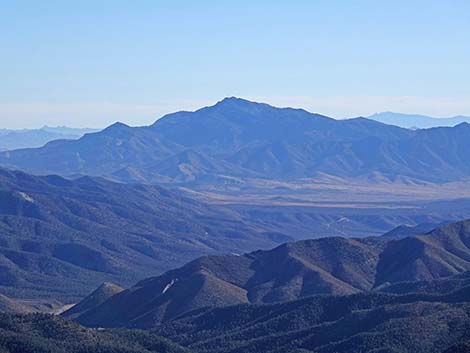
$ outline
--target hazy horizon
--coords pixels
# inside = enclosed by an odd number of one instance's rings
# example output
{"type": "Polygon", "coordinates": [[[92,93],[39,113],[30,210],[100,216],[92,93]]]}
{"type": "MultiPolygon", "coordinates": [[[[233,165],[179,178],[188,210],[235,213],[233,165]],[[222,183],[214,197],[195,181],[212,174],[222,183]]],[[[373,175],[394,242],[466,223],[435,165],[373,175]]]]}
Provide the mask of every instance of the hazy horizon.
{"type": "MultiPolygon", "coordinates": [[[[136,124],[128,123],[127,121],[118,119],[111,121],[107,124],[99,126],[91,126],[76,124],[78,125],[68,125],[60,122],[55,125],[45,124],[41,124],[33,126],[15,126],[18,122],[12,127],[0,125],[0,130],[31,130],[47,128],[65,128],[88,129],[102,129],[115,123],[120,122],[130,126],[145,126],[150,125],[166,115],[180,111],[195,111],[205,107],[212,106],[224,99],[229,97],[225,97],[213,102],[204,104],[195,108],[183,109],[176,109],[172,111],[169,111],[148,121],[148,123],[140,124],[136,124]]],[[[362,115],[337,117],[326,114],[320,111],[310,110],[301,106],[289,105],[278,105],[259,100],[249,99],[242,97],[235,97],[254,102],[269,104],[276,107],[285,108],[295,108],[304,109],[310,112],[319,114],[339,120],[361,117],[371,117],[375,115],[385,114],[389,113],[412,117],[416,116],[434,119],[451,119],[460,117],[469,118],[468,116],[461,114],[450,116],[434,116],[417,113],[412,113],[392,111],[377,111],[367,115],[362,115]]]]}
{"type": "Polygon", "coordinates": [[[3,34],[0,43],[5,50],[0,59],[2,82],[0,89],[0,127],[21,128],[63,125],[81,127],[104,127],[115,121],[123,121],[130,125],[147,125],[166,113],[181,110],[192,110],[211,104],[225,96],[238,96],[279,106],[300,107],[336,118],[367,116],[383,110],[437,116],[470,115],[470,74],[467,69],[470,3],[463,1],[448,3],[429,1],[382,3],[367,0],[346,4],[300,1],[287,4],[273,4],[268,1],[227,3],[205,1],[195,4],[161,1],[130,3],[118,1],[63,3],[26,1],[3,4],[0,25],[3,34]]]}

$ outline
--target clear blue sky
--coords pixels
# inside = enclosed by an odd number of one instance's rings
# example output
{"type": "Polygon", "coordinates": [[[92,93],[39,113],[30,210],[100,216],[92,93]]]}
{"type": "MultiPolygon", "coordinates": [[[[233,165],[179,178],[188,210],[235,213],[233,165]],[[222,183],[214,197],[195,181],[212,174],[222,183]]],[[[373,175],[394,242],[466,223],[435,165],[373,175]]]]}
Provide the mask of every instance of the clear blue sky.
{"type": "Polygon", "coordinates": [[[104,1],[48,1],[0,0],[0,127],[36,127],[44,124],[100,127],[119,119],[131,125],[148,124],[166,112],[182,109],[193,109],[233,95],[283,106],[301,106],[310,110],[338,117],[364,115],[387,110],[443,116],[461,114],[470,115],[470,1],[271,1],[104,1]]]}

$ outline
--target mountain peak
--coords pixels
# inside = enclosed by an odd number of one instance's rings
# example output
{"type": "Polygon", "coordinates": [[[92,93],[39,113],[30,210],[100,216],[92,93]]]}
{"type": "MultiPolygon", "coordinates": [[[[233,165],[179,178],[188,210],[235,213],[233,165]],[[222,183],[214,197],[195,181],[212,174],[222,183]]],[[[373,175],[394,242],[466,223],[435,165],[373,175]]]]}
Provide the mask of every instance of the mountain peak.
{"type": "Polygon", "coordinates": [[[105,282],[84,299],[61,314],[62,316],[67,317],[72,319],[96,307],[104,302],[108,299],[117,294],[123,291],[124,289],[118,285],[110,282],[105,282]]]}
{"type": "Polygon", "coordinates": [[[103,130],[101,131],[103,132],[115,134],[121,134],[126,132],[130,130],[131,128],[130,126],[125,124],[121,122],[116,122],[111,125],[107,127],[103,130]]]}
{"type": "Polygon", "coordinates": [[[240,98],[233,96],[229,97],[227,97],[223,99],[215,104],[215,107],[224,107],[228,106],[235,107],[245,106],[254,105],[259,105],[262,103],[259,103],[240,98]]]}
{"type": "Polygon", "coordinates": [[[125,130],[129,128],[130,128],[130,126],[118,121],[110,125],[103,130],[104,131],[120,131],[125,130]]]}
{"type": "Polygon", "coordinates": [[[240,102],[247,102],[254,103],[252,102],[247,100],[239,97],[233,96],[229,96],[224,98],[218,103],[223,103],[240,102]]]}

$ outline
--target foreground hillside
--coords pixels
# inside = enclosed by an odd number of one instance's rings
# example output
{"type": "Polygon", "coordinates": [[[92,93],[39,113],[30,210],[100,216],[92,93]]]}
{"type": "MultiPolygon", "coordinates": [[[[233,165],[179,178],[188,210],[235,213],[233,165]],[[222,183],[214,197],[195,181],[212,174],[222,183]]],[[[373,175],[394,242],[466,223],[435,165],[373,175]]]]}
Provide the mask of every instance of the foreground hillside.
{"type": "Polygon", "coordinates": [[[136,327],[149,328],[195,310],[210,307],[218,307],[243,303],[270,303],[287,301],[314,295],[343,295],[392,288],[398,283],[438,279],[470,271],[470,221],[463,221],[439,228],[426,235],[395,239],[382,237],[361,239],[329,238],[288,243],[269,251],[259,251],[240,256],[215,256],[203,257],[162,275],[144,280],[127,290],[121,292],[78,316],[77,320],[82,324],[95,327],[136,327]]]}
{"type": "Polygon", "coordinates": [[[470,287],[465,287],[458,291],[441,295],[409,294],[396,296],[377,293],[364,293],[347,296],[319,296],[285,303],[268,305],[241,305],[190,313],[164,325],[158,327],[154,332],[167,337],[199,353],[254,353],[309,352],[324,353],[345,352],[349,353],[372,352],[404,352],[425,353],[440,352],[470,337],[470,287]]]}
{"type": "Polygon", "coordinates": [[[435,289],[432,294],[415,293],[411,290],[398,295],[377,292],[361,293],[344,296],[314,296],[298,300],[266,305],[246,304],[211,309],[207,308],[194,311],[181,316],[149,331],[104,329],[94,330],[85,328],[59,317],[41,314],[15,315],[0,314],[0,352],[15,353],[85,353],[159,353],[167,352],[220,353],[282,353],[286,352],[345,353],[366,353],[370,352],[397,353],[466,353],[470,339],[470,274],[466,273],[445,279],[422,282],[416,287],[422,288],[426,287],[435,289]]]}
{"type": "Polygon", "coordinates": [[[66,175],[81,173],[111,177],[123,181],[136,181],[182,183],[207,182],[222,184],[235,182],[237,177],[285,180],[295,180],[323,175],[353,178],[376,178],[388,180],[399,178],[440,182],[463,179],[470,177],[470,157],[467,152],[470,148],[470,124],[464,123],[454,127],[412,131],[361,118],[340,121],[299,109],[279,108],[235,98],[226,98],[215,105],[192,112],[179,112],[165,116],[151,126],[134,128],[117,123],[100,132],[87,135],[76,141],[54,141],[41,148],[4,152],[0,154],[0,164],[36,173],[55,173],[66,175]]]}
{"type": "Polygon", "coordinates": [[[233,214],[184,197],[178,193],[154,186],[118,184],[101,179],[86,177],[70,180],[55,176],[38,177],[0,169],[0,292],[11,297],[36,298],[51,297],[72,302],[88,293],[104,281],[110,281],[129,285],[140,279],[174,268],[201,255],[218,252],[239,253],[255,248],[266,248],[277,244],[267,232],[244,223],[233,214]]]}
{"type": "Polygon", "coordinates": [[[72,322],[61,319],[60,317],[42,314],[16,315],[0,314],[0,352],[5,353],[131,353],[186,353],[190,351],[159,337],[147,333],[135,331],[102,331],[86,329],[72,322]]]}

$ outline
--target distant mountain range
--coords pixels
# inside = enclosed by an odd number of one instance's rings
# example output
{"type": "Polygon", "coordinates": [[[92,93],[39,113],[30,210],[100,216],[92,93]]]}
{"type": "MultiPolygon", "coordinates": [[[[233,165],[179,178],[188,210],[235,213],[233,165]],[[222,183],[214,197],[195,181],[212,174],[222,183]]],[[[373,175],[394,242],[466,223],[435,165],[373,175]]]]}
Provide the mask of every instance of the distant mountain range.
{"type": "Polygon", "coordinates": [[[51,127],[45,126],[39,129],[24,129],[20,130],[0,129],[0,150],[11,150],[25,148],[33,148],[40,147],[53,140],[66,139],[77,139],[88,133],[97,132],[97,129],[78,128],[60,127],[51,127]]]}
{"type": "Polygon", "coordinates": [[[97,133],[86,135],[78,140],[70,141],[53,141],[41,148],[10,151],[0,153],[0,164],[12,168],[19,168],[33,173],[71,175],[84,174],[103,176],[124,182],[142,182],[195,183],[205,181],[213,183],[231,183],[234,178],[254,178],[294,180],[325,175],[352,178],[363,178],[378,177],[393,181],[401,177],[436,182],[443,182],[470,177],[470,124],[464,123],[452,128],[440,128],[414,131],[384,124],[368,119],[336,120],[300,109],[278,108],[237,98],[226,98],[215,105],[192,112],[179,112],[165,116],[152,125],[145,127],[129,127],[119,122],[97,133]]]}
{"type": "Polygon", "coordinates": [[[77,320],[86,326],[101,327],[133,327],[150,328],[196,310],[211,307],[219,307],[245,303],[254,304],[284,302],[315,295],[341,295],[384,290],[400,283],[426,280],[428,281],[459,274],[470,270],[470,221],[463,221],[439,228],[425,235],[393,240],[383,237],[360,239],[348,239],[336,237],[288,243],[269,251],[258,251],[239,256],[215,256],[203,257],[162,275],[144,280],[129,289],[112,296],[102,303],[78,316],[77,320]]]}
{"type": "Polygon", "coordinates": [[[436,118],[423,115],[405,114],[390,112],[384,112],[380,113],[377,113],[368,117],[368,119],[374,120],[382,123],[410,129],[425,129],[437,127],[452,127],[464,123],[470,123],[470,117],[464,116],[458,116],[446,118],[436,118]]]}

